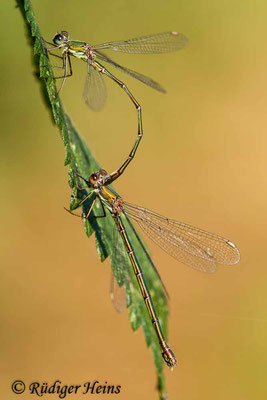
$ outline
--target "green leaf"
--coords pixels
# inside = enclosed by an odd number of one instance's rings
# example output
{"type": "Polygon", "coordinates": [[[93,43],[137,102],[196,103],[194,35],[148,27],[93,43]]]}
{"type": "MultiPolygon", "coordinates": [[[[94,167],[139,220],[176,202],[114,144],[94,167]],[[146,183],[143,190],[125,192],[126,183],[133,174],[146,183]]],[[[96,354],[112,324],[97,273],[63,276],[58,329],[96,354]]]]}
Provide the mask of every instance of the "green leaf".
{"type": "Polygon", "coordinates": [[[141,324],[141,320],[139,319],[139,315],[136,308],[134,302],[133,305],[129,310],[129,318],[133,331],[135,331],[139,328],[141,324]]]}
{"type": "MultiPolygon", "coordinates": [[[[69,165],[69,183],[73,191],[70,208],[72,210],[76,209],[81,201],[89,194],[88,190],[77,189],[77,185],[84,186],[82,180],[77,181],[76,170],[87,179],[91,173],[100,170],[99,165],[82,137],[77,131],[66,113],[58,96],[53,72],[39,27],[35,18],[30,0],[17,0],[18,5],[27,24],[28,34],[33,50],[33,59],[36,70],[36,77],[40,76],[44,98],[53,119],[60,130],[62,139],[66,149],[65,165],[69,165]]],[[[102,262],[108,257],[110,258],[115,277],[120,286],[125,286],[130,321],[133,331],[142,326],[147,345],[151,347],[157,372],[158,390],[161,399],[166,398],[165,385],[163,371],[163,360],[161,356],[157,338],[150,320],[135,277],[128,260],[120,263],[115,253],[114,230],[114,220],[107,211],[105,218],[94,218],[104,212],[97,200],[88,219],[82,219],[85,232],[89,238],[94,231],[97,251],[102,262]]],[[[138,239],[134,228],[130,221],[123,217],[125,226],[130,240],[142,269],[162,326],[163,332],[166,337],[168,311],[167,302],[160,282],[145,246],[142,240],[138,239]]],[[[93,200],[92,196],[82,204],[82,212],[83,216],[87,215],[93,200]]],[[[118,251],[124,252],[123,242],[118,242],[118,251]]]]}

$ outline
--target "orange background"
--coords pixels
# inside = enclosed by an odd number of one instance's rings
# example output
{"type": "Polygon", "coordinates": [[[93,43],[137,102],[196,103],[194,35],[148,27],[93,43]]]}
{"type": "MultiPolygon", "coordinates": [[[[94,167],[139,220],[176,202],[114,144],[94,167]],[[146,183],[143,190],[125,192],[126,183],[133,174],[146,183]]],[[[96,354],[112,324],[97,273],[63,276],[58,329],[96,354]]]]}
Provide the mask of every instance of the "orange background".
{"type": "MultiPolygon", "coordinates": [[[[43,2],[32,2],[43,36],[50,41],[56,32],[65,29],[70,32],[71,38],[96,43],[170,30],[179,30],[189,37],[190,45],[187,49],[168,55],[138,55],[112,54],[117,62],[157,79],[167,90],[166,96],[158,93],[127,76],[117,73],[128,85],[143,107],[144,138],[134,161],[115,186],[120,195],[130,202],[142,205],[173,218],[227,237],[237,244],[241,252],[241,264],[233,267],[221,267],[215,275],[201,274],[178,263],[148,241],[155,262],[168,288],[170,295],[169,339],[180,364],[172,373],[165,368],[169,399],[261,400],[267,397],[266,372],[267,299],[266,240],[267,57],[266,1],[156,1],[96,1],[80,0],[76,2],[47,0],[43,2]]],[[[122,315],[116,314],[109,299],[110,260],[101,264],[96,253],[94,239],[88,240],[78,220],[65,212],[63,207],[69,204],[70,191],[67,181],[67,169],[63,165],[65,154],[64,146],[40,95],[40,83],[33,77],[32,52],[26,41],[24,23],[14,1],[2,3],[3,21],[0,26],[2,42],[1,61],[1,128],[0,165],[1,193],[0,203],[1,311],[1,398],[9,399],[18,398],[9,390],[12,380],[21,379],[28,384],[35,380],[52,384],[56,378],[67,384],[77,384],[96,380],[122,386],[121,394],[109,398],[134,399],[156,399],[154,366],[140,329],[134,335],[129,325],[127,312],[122,315]]],[[[68,80],[61,94],[63,102],[75,125],[86,139],[101,166],[109,171],[118,167],[129,151],[136,134],[136,113],[125,94],[106,78],[109,99],[104,110],[98,113],[90,112],[81,100],[86,69],[83,63],[73,60],[74,77],[68,80]]],[[[71,399],[85,397],[71,395],[71,399]]],[[[19,399],[29,399],[26,394],[19,399]]]]}

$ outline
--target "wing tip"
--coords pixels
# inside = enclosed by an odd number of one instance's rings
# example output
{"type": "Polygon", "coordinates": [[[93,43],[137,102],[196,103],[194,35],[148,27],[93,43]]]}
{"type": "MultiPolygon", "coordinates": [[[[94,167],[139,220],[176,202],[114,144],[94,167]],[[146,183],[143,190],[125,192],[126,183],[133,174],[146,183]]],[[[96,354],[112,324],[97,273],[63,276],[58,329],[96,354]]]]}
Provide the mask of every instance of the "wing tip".
{"type": "Polygon", "coordinates": [[[234,251],[235,249],[235,258],[230,265],[234,265],[239,263],[241,258],[240,252],[236,245],[232,242],[230,240],[226,240],[227,245],[231,247],[234,251]]]}
{"type": "Polygon", "coordinates": [[[182,33],[176,31],[172,31],[169,33],[173,36],[180,36],[182,38],[183,42],[183,47],[187,47],[189,43],[189,40],[187,36],[182,33]]]}

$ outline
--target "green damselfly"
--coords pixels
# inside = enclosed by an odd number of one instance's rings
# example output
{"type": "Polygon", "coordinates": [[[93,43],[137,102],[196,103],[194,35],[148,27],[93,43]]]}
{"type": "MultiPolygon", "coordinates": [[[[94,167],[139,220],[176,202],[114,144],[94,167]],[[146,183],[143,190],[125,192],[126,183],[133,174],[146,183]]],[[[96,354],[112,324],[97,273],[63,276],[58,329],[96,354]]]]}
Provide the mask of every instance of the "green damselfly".
{"type": "Polygon", "coordinates": [[[232,265],[237,264],[240,259],[240,254],[238,249],[231,241],[219,236],[174,220],[169,219],[145,208],[131,204],[125,201],[108,186],[118,177],[112,172],[109,176],[105,170],[101,170],[98,172],[91,174],[88,180],[76,172],[77,175],[86,183],[86,187],[80,188],[77,186],[79,190],[91,189],[80,202],[77,206],[79,206],[90,200],[90,207],[82,217],[87,220],[90,216],[96,201],[99,200],[104,214],[100,217],[106,217],[106,209],[112,215],[117,229],[124,243],[124,250],[128,255],[143,298],[160,345],[162,355],[164,360],[169,367],[173,367],[177,364],[175,356],[173,352],[168,345],[163,335],[159,320],[140,265],[138,261],[138,256],[133,248],[123,220],[124,217],[131,225],[129,218],[135,221],[151,239],[168,253],[179,261],[199,271],[211,273],[216,271],[217,264],[232,265]]]}
{"type": "Polygon", "coordinates": [[[142,113],[140,104],[132,94],[124,82],[120,80],[101,64],[105,62],[135,78],[154,89],[164,93],[165,89],[158,83],[152,79],[144,75],[122,66],[115,62],[101,50],[110,50],[136,54],[166,53],[182,49],[187,46],[188,40],[186,36],[181,33],[175,32],[167,32],[150,35],[122,41],[118,41],[108,42],[97,45],[92,45],[86,42],[70,40],[68,31],[62,31],[53,38],[53,43],[45,42],[53,46],[46,50],[50,52],[56,49],[62,50],[62,63],[63,75],[55,78],[63,78],[58,91],[58,94],[63,86],[67,77],[72,75],[71,57],[77,58],[87,63],[87,75],[84,90],[83,97],[86,103],[92,110],[97,111],[104,106],[106,98],[106,89],[102,74],[110,78],[124,90],[136,108],[138,117],[138,131],[137,138],[128,157],[117,171],[120,176],[134,157],[139,144],[143,135],[142,118],[142,113]]]}

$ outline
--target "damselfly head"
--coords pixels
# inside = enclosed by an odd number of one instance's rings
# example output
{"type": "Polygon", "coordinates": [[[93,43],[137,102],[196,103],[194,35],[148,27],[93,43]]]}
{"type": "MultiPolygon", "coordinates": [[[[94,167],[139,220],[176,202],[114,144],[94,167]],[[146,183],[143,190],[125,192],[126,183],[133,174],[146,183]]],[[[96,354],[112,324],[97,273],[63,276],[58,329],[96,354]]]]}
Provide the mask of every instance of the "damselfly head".
{"type": "Polygon", "coordinates": [[[69,40],[69,35],[67,31],[61,31],[59,34],[55,35],[54,39],[53,37],[53,43],[57,45],[60,45],[69,40]]]}
{"type": "Polygon", "coordinates": [[[90,184],[94,187],[97,187],[97,184],[101,181],[102,177],[107,175],[107,171],[106,171],[103,169],[101,169],[101,170],[90,175],[89,180],[90,184]]]}

